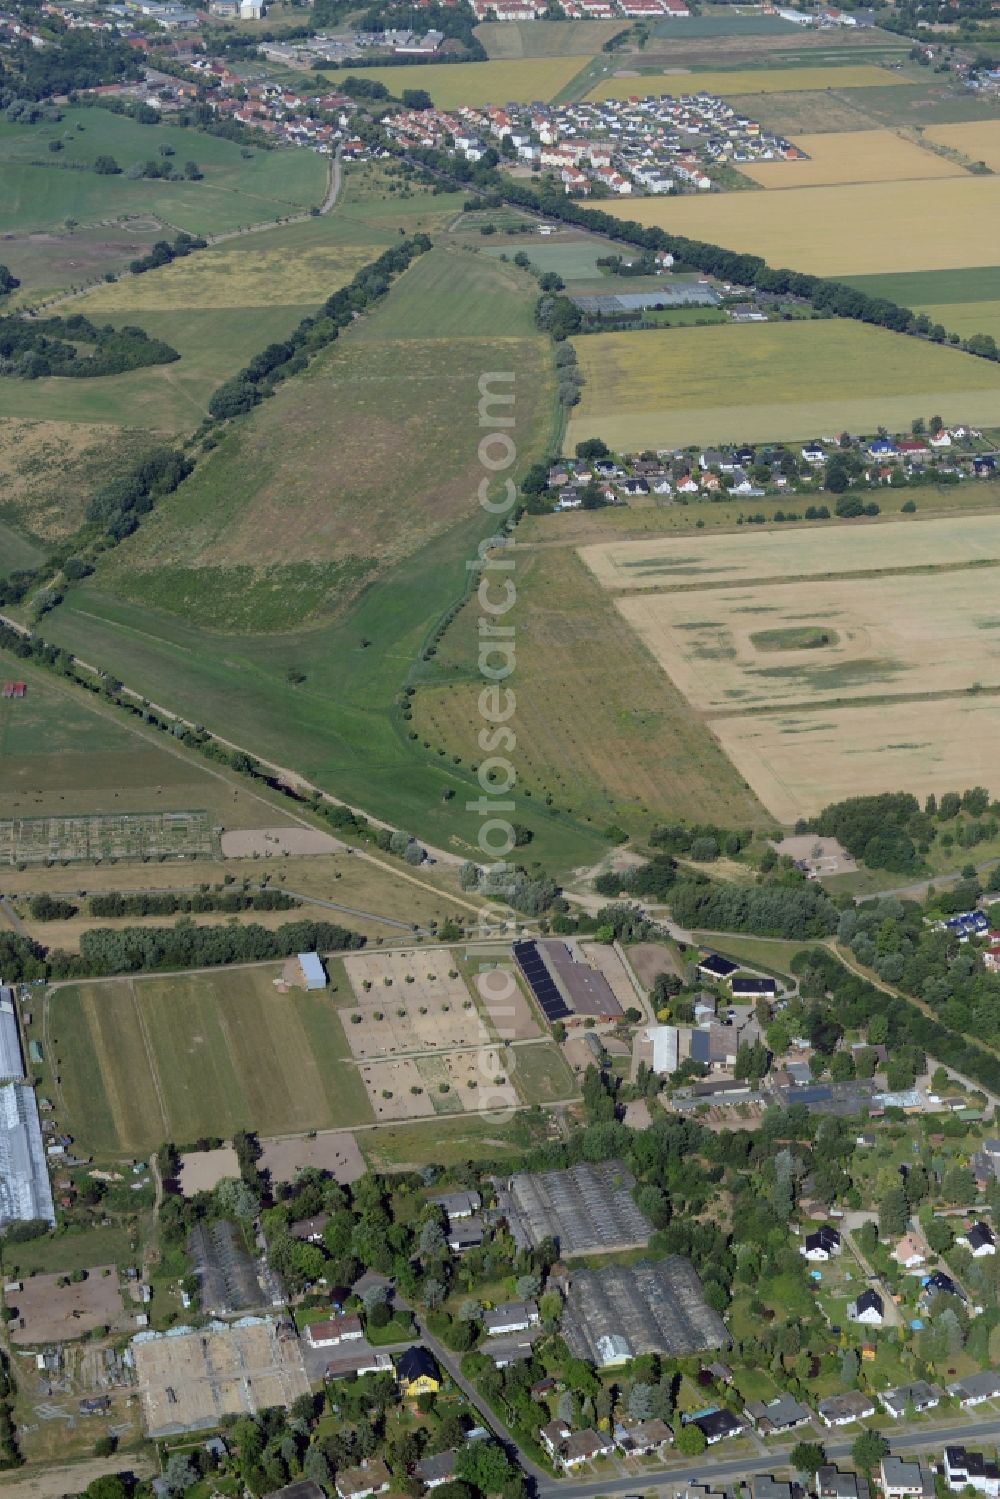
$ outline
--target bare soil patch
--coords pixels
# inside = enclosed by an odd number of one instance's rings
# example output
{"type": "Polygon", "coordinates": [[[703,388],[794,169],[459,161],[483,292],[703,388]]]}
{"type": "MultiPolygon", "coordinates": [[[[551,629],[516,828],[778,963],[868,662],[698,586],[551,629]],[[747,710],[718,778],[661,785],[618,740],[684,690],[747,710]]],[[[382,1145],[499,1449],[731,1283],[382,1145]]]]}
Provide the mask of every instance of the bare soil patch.
{"type": "Polygon", "coordinates": [[[211,1150],[194,1152],[182,1155],[179,1179],[182,1196],[190,1198],[201,1192],[212,1191],[219,1182],[228,1178],[238,1178],[240,1174],[239,1162],[235,1151],[231,1145],[211,1150]]]}
{"type": "Polygon", "coordinates": [[[221,836],[221,851],[224,858],[240,858],[326,855],[344,851],[346,844],[321,830],[303,827],[279,827],[224,831],[221,836]]]}
{"type": "Polygon", "coordinates": [[[476,991],[499,1037],[506,1042],[538,1038],[543,1032],[533,1010],[514,977],[512,965],[484,969],[476,978],[476,991]]]}
{"type": "Polygon", "coordinates": [[[49,1343],[77,1339],[101,1326],[120,1327],[126,1325],[117,1268],[111,1265],[89,1268],[83,1281],[62,1286],[57,1283],[64,1277],[55,1274],[34,1276],[23,1281],[21,1290],[6,1296],[6,1305],[16,1313],[9,1326],[11,1341],[15,1344],[49,1343]]]}
{"type": "Polygon", "coordinates": [[[657,975],[661,973],[673,974],[681,978],[682,970],[678,958],[672,949],[664,945],[653,943],[640,943],[628,948],[628,958],[641,983],[647,990],[651,990],[657,975]]]}
{"type": "Polygon", "coordinates": [[[473,1046],[486,1040],[485,1028],[464,981],[452,967],[449,952],[406,951],[357,954],[345,958],[345,968],[358,1001],[338,1011],[352,1052],[358,1059],[375,1059],[473,1046]]]}
{"type": "Polygon", "coordinates": [[[348,1131],[321,1131],[307,1136],[266,1139],[261,1142],[263,1151],[260,1164],[270,1175],[273,1182],[292,1182],[299,1172],[307,1168],[314,1168],[328,1173],[342,1184],[350,1184],[365,1173],[365,1163],[353,1134],[348,1131]]]}

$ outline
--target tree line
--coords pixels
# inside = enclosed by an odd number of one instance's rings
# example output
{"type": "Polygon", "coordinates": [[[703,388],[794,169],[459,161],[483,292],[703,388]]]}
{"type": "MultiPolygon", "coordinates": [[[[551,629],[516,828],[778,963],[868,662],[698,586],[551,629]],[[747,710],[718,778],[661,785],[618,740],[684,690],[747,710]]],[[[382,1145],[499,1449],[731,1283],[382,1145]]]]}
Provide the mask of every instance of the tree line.
{"type": "MultiPolygon", "coordinates": [[[[406,154],[436,176],[449,178],[456,187],[472,184],[484,190],[497,205],[511,204],[639,248],[648,255],[661,250],[673,254],[677,262],[735,285],[755,288],[760,292],[797,297],[827,315],[857,320],[897,332],[944,342],[950,338],[945,329],[928,318],[883,297],[875,297],[839,281],[789,269],[771,267],[761,257],[621,219],[594,207],[586,207],[566,195],[554,185],[534,186],[530,182],[511,179],[497,170],[497,154],[488,152],[474,165],[435,148],[407,148],[406,154]]],[[[991,334],[976,334],[958,342],[965,351],[993,361],[1000,360],[1000,350],[991,334]]],[[[389,149],[400,150],[399,146],[388,141],[389,149]]]]}
{"type": "Polygon", "coordinates": [[[814,818],[803,822],[796,830],[836,838],[851,855],[872,869],[882,869],[916,874],[924,868],[924,857],[937,839],[946,847],[956,842],[967,848],[995,836],[1000,808],[991,803],[988,791],[979,786],[956,792],[927,796],[923,809],[912,793],[892,792],[850,798],[828,805],[814,818]],[[973,821],[956,821],[963,812],[973,821]],[[992,820],[983,822],[988,813],[992,820]]]}

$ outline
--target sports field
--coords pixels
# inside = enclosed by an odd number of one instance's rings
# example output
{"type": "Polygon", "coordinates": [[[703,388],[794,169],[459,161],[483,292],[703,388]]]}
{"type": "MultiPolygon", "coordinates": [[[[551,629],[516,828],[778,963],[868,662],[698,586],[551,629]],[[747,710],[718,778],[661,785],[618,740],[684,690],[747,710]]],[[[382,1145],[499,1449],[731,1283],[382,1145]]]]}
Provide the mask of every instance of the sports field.
{"type": "Polygon", "coordinates": [[[1000,571],[1000,517],[987,516],[686,539],[614,543],[583,549],[586,562],[607,587],[633,586],[617,594],[617,607],[768,809],[782,822],[789,823],[842,796],[899,788],[923,795],[967,783],[968,774],[987,785],[1000,713],[1000,618],[995,607],[1000,571]]]}
{"type": "Polygon", "coordinates": [[[952,149],[975,162],[982,162],[994,172],[1000,172],[1000,119],[942,125],[933,125],[926,132],[929,139],[952,149]]]}
{"type": "Polygon", "coordinates": [[[844,276],[996,265],[1000,230],[1000,178],[964,175],[935,181],[932,192],[908,182],[871,183],[791,190],[779,193],[714,194],[674,199],[655,198],[602,204],[602,209],[618,217],[760,255],[776,266],[786,266],[820,275],[844,276]]]}
{"type": "Polygon", "coordinates": [[[932,179],[965,174],[962,167],[887,130],[851,131],[795,135],[794,144],[806,154],[807,160],[760,162],[739,166],[742,173],[765,188],[784,189],[842,184],[932,179]]]}
{"type": "Polygon", "coordinates": [[[915,416],[938,411],[947,420],[995,422],[1000,398],[1000,367],[956,351],[846,320],[806,321],[614,333],[574,341],[586,383],[568,426],[568,451],[579,441],[598,435],[619,452],[707,443],[805,439],[817,432],[907,428],[915,416]]]}
{"type": "MultiPolygon", "coordinates": [[[[560,55],[551,57],[510,59],[450,64],[429,64],[419,67],[419,85],[411,67],[400,65],[364,68],[364,78],[380,81],[398,98],[405,88],[419,87],[427,91],[438,108],[446,111],[468,105],[547,102],[562,90],[590,61],[589,55],[560,55]]],[[[318,74],[334,84],[341,74],[318,74]]]]}
{"type": "Polygon", "coordinates": [[[629,73],[601,79],[586,95],[589,100],[626,99],[633,96],[664,95],[678,96],[702,91],[721,96],[806,91],[828,88],[855,88],[904,84],[904,78],[874,65],[862,63],[834,67],[785,67],[715,71],[656,73],[629,73]]]}
{"type": "Polygon", "coordinates": [[[62,987],[49,996],[48,1041],[62,1069],[62,1088],[69,1127],[83,1149],[99,1156],[148,1153],[166,1139],[185,1144],[205,1136],[229,1137],[236,1128],[253,1128],[267,1135],[337,1127],[370,1121],[371,1114],[357,1069],[344,1060],[348,1052],[334,1002],[328,993],[278,993],[273,986],[278,967],[231,970],[208,975],[147,978],[62,987]]]}

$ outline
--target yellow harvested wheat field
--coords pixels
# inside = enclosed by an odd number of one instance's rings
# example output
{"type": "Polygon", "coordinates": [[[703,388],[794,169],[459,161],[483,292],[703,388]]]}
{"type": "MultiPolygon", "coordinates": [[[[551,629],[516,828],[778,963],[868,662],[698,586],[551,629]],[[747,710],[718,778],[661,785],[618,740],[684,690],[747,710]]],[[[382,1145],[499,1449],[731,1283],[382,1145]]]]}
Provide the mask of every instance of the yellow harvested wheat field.
{"type": "Polygon", "coordinates": [[[1000,172],[1000,120],[981,120],[973,123],[964,123],[945,125],[935,125],[927,128],[925,133],[928,138],[960,153],[974,162],[982,161],[995,172],[1000,172]]]}
{"type": "MultiPolygon", "coordinates": [[[[364,68],[364,78],[382,82],[397,98],[405,87],[426,89],[437,107],[443,110],[487,104],[503,105],[507,102],[549,101],[579,73],[590,60],[589,56],[579,55],[448,64],[427,64],[417,70],[405,65],[364,68]]],[[[327,74],[327,79],[335,83],[342,74],[327,74]]]]}
{"type": "Polygon", "coordinates": [[[893,430],[906,429],[915,414],[933,410],[949,421],[963,420],[994,424],[1000,421],[1000,366],[956,351],[843,319],[742,325],[731,324],[603,334],[574,340],[585,385],[568,427],[567,447],[597,435],[619,451],[731,442],[804,439],[840,429],[867,431],[881,423],[893,430]]]}
{"type": "Polygon", "coordinates": [[[781,822],[790,823],[839,797],[895,789],[938,794],[956,784],[988,783],[1000,743],[1000,516],[982,516],[893,522],[610,543],[582,548],[581,556],[598,581],[616,592],[616,606],[763,803],[781,822]]]}
{"type": "Polygon", "coordinates": [[[82,312],[169,311],[178,308],[209,308],[307,305],[313,307],[349,281],[360,267],[376,258],[380,248],[363,245],[298,248],[293,255],[275,249],[254,254],[245,249],[212,250],[181,259],[155,271],[96,288],[77,304],[82,312]]]}
{"type": "Polygon", "coordinates": [[[1000,623],[996,601],[1000,572],[995,569],[974,578],[968,569],[960,567],[915,578],[910,572],[849,580],[766,583],[739,588],[624,595],[616,601],[619,609],[679,689],[697,709],[710,713],[789,705],[812,699],[867,698],[968,689],[973,685],[1000,687],[1000,623]]]}
{"type": "Polygon", "coordinates": [[[1000,738],[1000,700],[962,697],[938,701],[903,702],[826,710],[711,719],[709,725],[733,764],[780,823],[791,825],[800,817],[814,815],[831,802],[853,796],[905,789],[923,799],[932,792],[938,795],[957,786],[989,785],[995,779],[1000,738]]]}
{"type": "Polygon", "coordinates": [[[907,80],[901,76],[871,64],[859,64],[834,67],[800,67],[645,74],[628,74],[602,79],[585,97],[591,100],[614,99],[665,94],[676,96],[702,91],[721,96],[852,88],[904,84],[907,80]]]}
{"type": "Polygon", "coordinates": [[[826,577],[898,569],[957,566],[970,562],[1000,564],[1000,515],[986,513],[973,519],[902,520],[865,526],[847,525],[817,529],[753,529],[714,536],[696,534],[680,537],[604,542],[581,547],[580,557],[605,589],[624,590],[676,587],[702,590],[713,585],[826,577]]]}
{"type": "Polygon", "coordinates": [[[890,130],[879,129],[821,134],[794,135],[793,143],[806,153],[807,160],[763,162],[740,166],[741,173],[767,189],[788,189],[846,184],[931,179],[965,174],[964,169],[929,150],[903,139],[890,130]]]}
{"type": "Polygon", "coordinates": [[[601,204],[602,212],[762,256],[774,266],[786,266],[820,275],[860,275],[912,270],[933,270],[997,264],[1000,241],[1000,177],[977,177],[965,174],[934,183],[933,196],[908,182],[856,184],[765,193],[714,194],[676,199],[656,198],[601,204]]]}

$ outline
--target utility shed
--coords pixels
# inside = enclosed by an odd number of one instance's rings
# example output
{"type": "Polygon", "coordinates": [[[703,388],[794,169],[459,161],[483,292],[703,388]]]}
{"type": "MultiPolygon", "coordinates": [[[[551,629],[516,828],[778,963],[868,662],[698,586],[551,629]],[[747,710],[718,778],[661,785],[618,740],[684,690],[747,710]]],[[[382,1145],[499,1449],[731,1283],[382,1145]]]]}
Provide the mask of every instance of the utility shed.
{"type": "Polygon", "coordinates": [[[297,959],[307,990],[321,990],[327,987],[327,977],[321,961],[318,955],[314,952],[297,954],[297,959]]]}

